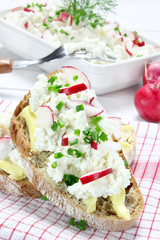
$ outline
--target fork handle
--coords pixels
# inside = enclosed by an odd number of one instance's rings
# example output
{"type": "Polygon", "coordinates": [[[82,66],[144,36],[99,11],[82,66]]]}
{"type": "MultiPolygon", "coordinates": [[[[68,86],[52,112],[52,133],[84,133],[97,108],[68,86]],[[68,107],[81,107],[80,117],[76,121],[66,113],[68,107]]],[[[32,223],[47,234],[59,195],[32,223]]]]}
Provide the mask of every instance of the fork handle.
{"type": "Polygon", "coordinates": [[[8,58],[9,59],[0,59],[0,73],[8,73],[12,71],[13,67],[13,63],[12,59],[8,58]]]}

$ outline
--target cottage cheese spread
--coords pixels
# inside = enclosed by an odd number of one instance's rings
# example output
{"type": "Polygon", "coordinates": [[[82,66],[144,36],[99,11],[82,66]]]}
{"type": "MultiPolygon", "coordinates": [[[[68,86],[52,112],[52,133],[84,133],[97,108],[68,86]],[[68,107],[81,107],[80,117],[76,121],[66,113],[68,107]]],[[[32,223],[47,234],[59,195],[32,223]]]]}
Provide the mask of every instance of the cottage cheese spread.
{"type": "MultiPolygon", "coordinates": [[[[121,147],[120,143],[112,141],[112,136],[115,132],[115,123],[104,114],[98,114],[99,119],[97,124],[94,125],[90,116],[89,118],[85,109],[77,111],[76,108],[80,100],[90,104],[91,99],[95,97],[95,92],[88,88],[86,90],[80,91],[74,94],[67,95],[58,91],[53,91],[48,86],[57,86],[61,85],[61,89],[69,82],[63,72],[57,73],[53,83],[49,82],[48,78],[42,74],[38,76],[39,81],[35,84],[31,90],[30,106],[33,113],[37,116],[38,109],[43,105],[48,106],[53,113],[54,119],[54,123],[60,120],[63,122],[63,127],[58,126],[54,131],[51,126],[41,127],[35,127],[35,134],[36,140],[34,146],[35,150],[40,151],[47,151],[54,152],[48,159],[48,165],[45,170],[55,183],[61,182],[64,178],[64,174],[72,174],[79,178],[88,173],[101,170],[108,168],[112,168],[112,173],[100,179],[84,185],[79,181],[71,186],[67,187],[68,192],[73,195],[78,199],[84,198],[85,199],[91,196],[98,197],[102,196],[105,197],[120,193],[120,189],[127,187],[130,182],[130,171],[125,167],[124,162],[117,152],[121,147]],[[108,138],[108,140],[100,139],[99,137],[97,150],[91,147],[90,143],[84,141],[85,135],[83,131],[87,128],[90,128],[95,131],[97,125],[100,127],[100,133],[103,132],[108,138]],[[69,144],[65,146],[62,146],[62,139],[64,136],[68,138],[69,144]],[[77,105],[73,108],[69,108],[67,104],[68,101],[76,102],[77,105]],[[64,103],[61,109],[57,109],[57,105],[61,102],[64,103]],[[78,136],[74,133],[76,129],[80,130],[78,136]],[[70,148],[74,150],[70,155],[68,151],[70,148]],[[80,156],[77,155],[77,150],[82,155],[80,156]],[[55,154],[60,154],[60,157],[56,157],[55,154]],[[77,142],[73,141],[77,138],[77,142]]],[[[73,81],[70,87],[76,85],[77,81],[73,81]]]]}
{"type": "Polygon", "coordinates": [[[7,22],[23,29],[27,31],[32,33],[57,47],[66,44],[67,49],[71,53],[78,50],[83,49],[90,53],[95,57],[106,58],[107,54],[118,59],[116,60],[119,61],[132,58],[133,57],[138,57],[151,54],[157,51],[152,45],[148,43],[142,44],[143,42],[134,32],[128,31],[123,28],[117,23],[107,23],[102,26],[98,26],[94,28],[81,21],[77,27],[74,21],[70,25],[70,18],[64,21],[57,21],[56,11],[60,9],[58,5],[54,4],[46,3],[40,10],[37,5],[29,7],[29,10],[23,7],[17,8],[7,13],[4,18],[7,22]]]}

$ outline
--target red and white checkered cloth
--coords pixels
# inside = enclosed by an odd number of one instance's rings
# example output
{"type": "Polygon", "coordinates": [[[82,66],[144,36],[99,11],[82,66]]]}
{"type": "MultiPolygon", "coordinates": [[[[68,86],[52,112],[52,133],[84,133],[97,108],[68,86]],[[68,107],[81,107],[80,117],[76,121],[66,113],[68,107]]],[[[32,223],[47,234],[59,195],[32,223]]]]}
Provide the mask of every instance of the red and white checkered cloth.
{"type": "MultiPolygon", "coordinates": [[[[79,230],[74,227],[69,225],[68,222],[70,218],[67,214],[59,209],[49,201],[43,201],[39,199],[28,199],[25,197],[15,197],[14,195],[8,194],[0,190],[0,240],[36,240],[61,239],[66,240],[77,239],[81,240],[88,239],[98,239],[117,240],[121,239],[126,240],[131,240],[136,239],[141,240],[154,239],[152,240],[160,239],[160,162],[160,125],[156,124],[140,122],[133,122],[129,124],[134,125],[137,136],[137,145],[136,158],[131,167],[143,195],[145,204],[144,208],[134,227],[129,230],[121,232],[108,232],[96,230],[87,227],[86,231],[79,230]]],[[[0,111],[5,111],[13,108],[12,102],[1,100],[0,101],[0,111]]]]}

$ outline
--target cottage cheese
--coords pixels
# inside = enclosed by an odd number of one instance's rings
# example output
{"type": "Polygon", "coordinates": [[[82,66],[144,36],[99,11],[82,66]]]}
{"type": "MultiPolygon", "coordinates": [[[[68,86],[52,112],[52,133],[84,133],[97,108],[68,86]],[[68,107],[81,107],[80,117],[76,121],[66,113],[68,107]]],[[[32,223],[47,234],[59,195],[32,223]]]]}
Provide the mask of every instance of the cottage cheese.
{"type": "MultiPolygon", "coordinates": [[[[107,23],[102,26],[98,26],[95,28],[93,28],[89,25],[85,25],[85,22],[80,22],[78,27],[73,21],[71,27],[69,20],[63,21],[58,21],[54,20],[57,19],[56,11],[61,8],[57,5],[48,3],[42,9],[42,11],[39,11],[39,7],[35,6],[29,8],[30,11],[24,11],[24,7],[22,7],[17,10],[12,10],[6,14],[4,18],[7,22],[23,29],[27,31],[32,33],[57,47],[65,44],[69,52],[72,53],[77,50],[84,49],[95,57],[106,58],[107,55],[109,55],[117,58],[117,61],[133,58],[131,57],[138,57],[151,54],[157,51],[151,44],[147,43],[143,46],[139,46],[135,43],[133,44],[134,37],[134,33],[123,28],[117,23],[107,23]],[[48,21],[48,17],[54,17],[52,22],[48,21]]],[[[141,39],[138,40],[141,42],[141,39]]]]}
{"type": "MultiPolygon", "coordinates": [[[[117,151],[121,150],[121,146],[120,143],[114,142],[111,135],[115,133],[115,123],[104,114],[98,115],[103,118],[98,122],[102,132],[108,135],[108,140],[99,142],[97,151],[91,147],[92,146],[84,141],[85,136],[83,132],[85,128],[90,127],[95,130],[95,128],[90,117],[87,117],[86,110],[84,110],[77,112],[76,108],[68,108],[66,102],[68,101],[82,100],[89,103],[92,98],[95,97],[95,92],[90,89],[86,89],[75,94],[67,95],[63,93],[53,92],[47,87],[51,85],[43,74],[38,76],[39,80],[33,87],[31,91],[30,105],[33,113],[36,115],[38,110],[41,105],[47,105],[52,109],[54,117],[54,121],[62,120],[64,124],[64,127],[58,127],[54,132],[50,126],[42,127],[35,127],[35,135],[36,139],[34,147],[36,151],[48,151],[53,152],[48,159],[48,165],[45,170],[55,183],[63,182],[64,174],[73,174],[79,178],[88,173],[108,168],[112,168],[114,172],[100,179],[85,185],[81,184],[80,180],[72,186],[67,187],[68,192],[73,195],[78,199],[87,198],[91,196],[98,197],[102,196],[105,197],[120,193],[120,188],[124,188],[128,186],[130,182],[130,174],[129,170],[125,168],[123,159],[118,155],[117,151]],[[78,143],[72,145],[62,146],[62,139],[64,135],[68,137],[69,143],[78,138],[78,143]],[[84,155],[77,158],[77,157],[74,151],[73,157],[67,153],[69,148],[76,149],[84,155]],[[58,111],[56,107],[61,100],[65,105],[58,111]],[[54,153],[60,153],[64,156],[56,159],[54,153]],[[80,130],[80,135],[76,136],[74,132],[77,128],[80,130]],[[52,165],[55,161],[57,166],[53,169],[52,165]]],[[[62,87],[69,82],[63,72],[61,72],[56,74],[57,78],[52,85],[55,86],[60,84],[62,87]]],[[[70,85],[77,85],[76,80],[70,85]]]]}

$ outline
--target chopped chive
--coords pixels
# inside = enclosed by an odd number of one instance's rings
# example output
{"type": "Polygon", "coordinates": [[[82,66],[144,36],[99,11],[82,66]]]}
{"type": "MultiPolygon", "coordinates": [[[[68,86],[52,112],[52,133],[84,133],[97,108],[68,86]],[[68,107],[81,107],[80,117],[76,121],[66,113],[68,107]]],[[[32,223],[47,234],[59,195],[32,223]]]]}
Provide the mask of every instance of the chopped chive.
{"type": "Polygon", "coordinates": [[[54,158],[61,158],[65,155],[63,153],[59,152],[58,153],[54,153],[54,158]]]}
{"type": "Polygon", "coordinates": [[[69,221],[69,224],[73,226],[75,226],[80,229],[84,231],[86,230],[86,222],[83,220],[81,220],[78,222],[75,221],[75,218],[71,218],[69,221]]]}
{"type": "Polygon", "coordinates": [[[139,43],[139,40],[135,40],[135,43],[139,43]]]}
{"type": "Polygon", "coordinates": [[[54,84],[52,83],[55,82],[56,78],[57,79],[59,78],[56,76],[51,76],[49,80],[48,79],[48,83],[54,84]]]}
{"type": "Polygon", "coordinates": [[[125,167],[128,167],[129,165],[127,161],[125,159],[124,162],[125,167]]]}
{"type": "Polygon", "coordinates": [[[51,129],[55,132],[57,129],[59,125],[56,121],[55,121],[53,125],[52,124],[51,129]]]}
{"type": "Polygon", "coordinates": [[[91,139],[97,142],[99,141],[99,137],[98,132],[94,131],[91,131],[90,133],[91,139]]]}
{"type": "Polygon", "coordinates": [[[99,134],[102,130],[99,126],[99,125],[95,127],[95,129],[99,134]]]}
{"type": "Polygon", "coordinates": [[[67,186],[71,186],[79,181],[79,178],[77,176],[70,174],[64,174],[64,180],[67,186]]]}
{"type": "Polygon", "coordinates": [[[77,80],[79,76],[77,75],[76,74],[73,78],[74,82],[75,81],[77,80]]]}
{"type": "Polygon", "coordinates": [[[122,34],[126,37],[127,37],[127,33],[122,34]]]}
{"type": "Polygon", "coordinates": [[[57,122],[61,129],[62,128],[65,126],[62,120],[60,119],[58,120],[57,121],[57,122]]]}
{"type": "Polygon", "coordinates": [[[91,130],[91,129],[92,128],[88,127],[84,129],[83,134],[87,136],[88,134],[89,136],[89,134],[91,130]]]}
{"type": "Polygon", "coordinates": [[[67,150],[68,155],[74,156],[73,155],[74,149],[70,148],[67,150]]]}
{"type": "Polygon", "coordinates": [[[56,32],[58,32],[58,30],[56,29],[53,30],[56,32]]]}
{"type": "Polygon", "coordinates": [[[91,144],[89,143],[91,143],[91,139],[90,138],[86,136],[87,137],[83,138],[84,142],[91,144]]]}
{"type": "Polygon", "coordinates": [[[57,162],[53,162],[51,166],[53,167],[51,168],[56,168],[57,166],[57,162]]]}
{"type": "Polygon", "coordinates": [[[138,35],[137,31],[134,31],[135,35],[138,35]]]}
{"type": "Polygon", "coordinates": [[[62,29],[61,28],[60,33],[67,35],[66,36],[70,35],[67,33],[67,32],[62,29]]]}
{"type": "Polygon", "coordinates": [[[73,38],[75,37],[71,37],[71,40],[75,39],[73,38]]]}
{"type": "Polygon", "coordinates": [[[64,85],[65,87],[69,87],[71,85],[69,83],[64,85]]]}
{"type": "Polygon", "coordinates": [[[103,142],[108,140],[108,139],[107,135],[103,132],[102,132],[99,138],[100,138],[101,142],[102,140],[103,142]]]}
{"type": "Polygon", "coordinates": [[[62,85],[57,85],[53,86],[48,86],[48,90],[55,92],[60,92],[60,88],[62,88],[62,85]]]}
{"type": "Polygon", "coordinates": [[[73,155],[74,151],[75,153],[77,158],[79,158],[83,156],[83,153],[76,149],[69,148],[67,151],[68,155],[74,156],[73,155]]]}
{"type": "Polygon", "coordinates": [[[47,29],[49,29],[49,26],[45,23],[43,21],[42,26],[43,26],[47,29]]]}
{"type": "Polygon", "coordinates": [[[42,195],[41,196],[41,200],[48,201],[50,200],[46,197],[47,196],[42,195]]]}
{"type": "Polygon", "coordinates": [[[69,223],[70,225],[74,225],[75,223],[75,218],[70,218],[69,223]]]}
{"type": "Polygon", "coordinates": [[[80,129],[75,129],[74,133],[76,136],[80,136],[80,129]]]}
{"type": "Polygon", "coordinates": [[[84,110],[84,105],[82,103],[81,105],[77,105],[76,108],[76,112],[78,112],[84,110]]]}
{"type": "Polygon", "coordinates": [[[78,139],[77,138],[75,139],[70,142],[70,146],[74,145],[78,143],[78,139]]]}
{"type": "Polygon", "coordinates": [[[53,21],[53,17],[51,16],[48,17],[48,22],[52,22],[53,21]]]}
{"type": "Polygon", "coordinates": [[[59,112],[64,105],[64,102],[60,101],[57,105],[56,107],[59,112]]]}
{"type": "Polygon", "coordinates": [[[97,125],[98,123],[102,118],[102,116],[95,116],[97,117],[92,117],[92,119],[91,120],[93,125],[97,125]]]}
{"type": "Polygon", "coordinates": [[[119,31],[119,28],[117,27],[113,29],[116,31],[119,31]]]}

